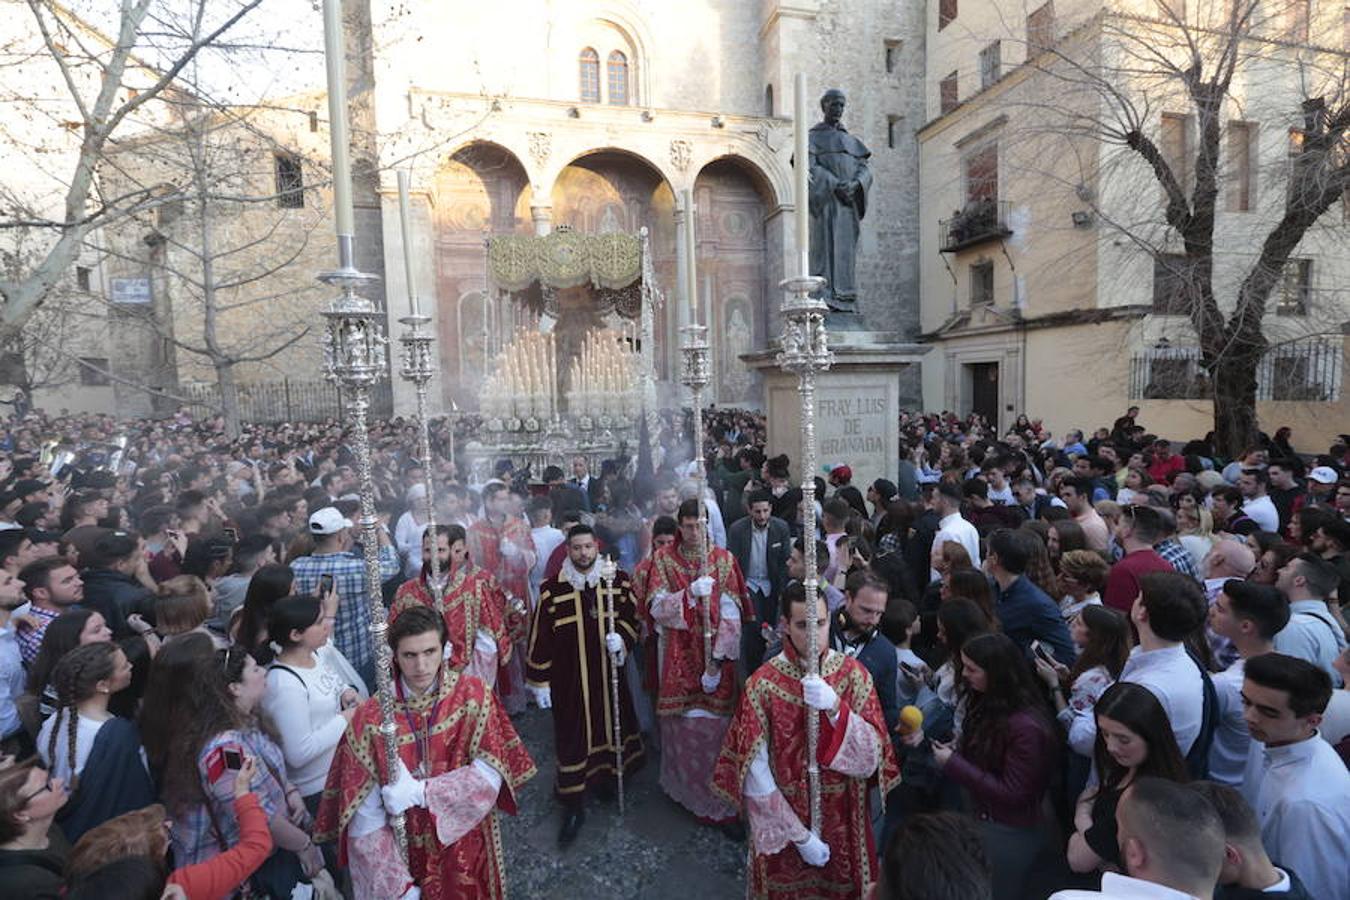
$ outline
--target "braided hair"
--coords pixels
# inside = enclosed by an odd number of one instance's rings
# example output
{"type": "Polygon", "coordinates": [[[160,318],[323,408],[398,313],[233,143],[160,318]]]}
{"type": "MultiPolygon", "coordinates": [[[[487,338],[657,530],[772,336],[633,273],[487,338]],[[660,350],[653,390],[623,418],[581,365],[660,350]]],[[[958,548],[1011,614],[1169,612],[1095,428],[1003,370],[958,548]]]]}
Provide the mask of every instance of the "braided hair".
{"type": "Polygon", "coordinates": [[[73,792],[79,785],[76,772],[78,719],[77,705],[93,696],[98,683],[111,678],[116,670],[116,654],[122,651],[114,644],[105,641],[76,647],[61,658],[56,667],[53,678],[57,693],[57,707],[48,741],[46,757],[50,761],[54,760],[58,733],[62,725],[62,716],[66,716],[67,740],[67,762],[70,772],[70,787],[73,792]]]}

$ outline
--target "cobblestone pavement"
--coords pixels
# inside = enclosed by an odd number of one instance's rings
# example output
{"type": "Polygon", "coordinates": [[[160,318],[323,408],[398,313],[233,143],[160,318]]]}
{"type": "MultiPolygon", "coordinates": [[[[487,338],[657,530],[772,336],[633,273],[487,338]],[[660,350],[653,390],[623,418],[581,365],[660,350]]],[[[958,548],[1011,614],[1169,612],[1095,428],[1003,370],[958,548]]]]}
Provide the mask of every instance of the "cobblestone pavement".
{"type": "Polygon", "coordinates": [[[513,900],[552,898],[563,900],[676,900],[733,900],[744,897],[745,844],[733,842],[715,829],[697,824],[691,815],[663,795],[657,780],[658,760],[650,749],[643,769],[625,783],[626,815],[620,820],[616,802],[587,798],[587,819],[576,841],[564,852],[556,846],[562,813],[552,793],[554,769],[551,714],[533,708],[512,719],[540,771],[522,790],[516,817],[500,815],[508,891],[513,900]]]}

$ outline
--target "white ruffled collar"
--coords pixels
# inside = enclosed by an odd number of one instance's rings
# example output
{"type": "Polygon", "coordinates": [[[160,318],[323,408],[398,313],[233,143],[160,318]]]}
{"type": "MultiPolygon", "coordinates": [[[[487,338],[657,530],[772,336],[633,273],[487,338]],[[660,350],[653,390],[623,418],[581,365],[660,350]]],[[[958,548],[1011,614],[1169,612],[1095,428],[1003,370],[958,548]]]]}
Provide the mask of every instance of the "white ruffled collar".
{"type": "Polygon", "coordinates": [[[598,559],[585,574],[577,570],[569,557],[564,561],[559,573],[559,578],[568,583],[575,589],[580,591],[584,590],[588,587],[597,588],[600,582],[600,567],[598,559]]]}

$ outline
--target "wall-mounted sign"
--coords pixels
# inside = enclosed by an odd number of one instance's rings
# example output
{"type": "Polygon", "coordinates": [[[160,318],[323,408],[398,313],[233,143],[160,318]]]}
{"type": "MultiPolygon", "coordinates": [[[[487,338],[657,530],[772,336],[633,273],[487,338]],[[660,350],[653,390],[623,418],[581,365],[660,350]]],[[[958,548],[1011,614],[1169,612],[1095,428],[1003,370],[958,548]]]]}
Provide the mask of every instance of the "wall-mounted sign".
{"type": "Polygon", "coordinates": [[[151,304],[151,280],[147,278],[110,278],[111,302],[126,304],[151,304]]]}

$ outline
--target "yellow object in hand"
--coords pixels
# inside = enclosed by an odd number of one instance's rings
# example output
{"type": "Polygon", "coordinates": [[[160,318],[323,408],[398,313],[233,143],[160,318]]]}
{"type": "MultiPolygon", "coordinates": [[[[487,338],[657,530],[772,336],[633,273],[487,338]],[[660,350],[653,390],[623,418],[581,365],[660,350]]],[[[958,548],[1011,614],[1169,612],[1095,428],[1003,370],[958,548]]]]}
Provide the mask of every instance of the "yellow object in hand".
{"type": "Polygon", "coordinates": [[[912,705],[907,705],[901,709],[899,716],[898,731],[903,734],[910,734],[921,728],[923,723],[923,715],[920,709],[912,705]]]}

